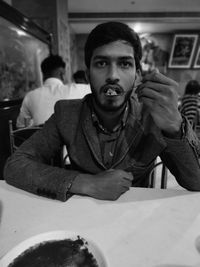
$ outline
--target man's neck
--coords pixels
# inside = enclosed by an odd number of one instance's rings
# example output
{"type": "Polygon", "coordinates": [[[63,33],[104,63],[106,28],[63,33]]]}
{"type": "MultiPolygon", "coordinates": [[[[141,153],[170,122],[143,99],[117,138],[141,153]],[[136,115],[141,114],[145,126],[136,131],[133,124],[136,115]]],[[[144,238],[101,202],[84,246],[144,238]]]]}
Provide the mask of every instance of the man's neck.
{"type": "Polygon", "coordinates": [[[104,110],[96,104],[96,103],[93,99],[93,107],[96,114],[100,122],[105,129],[109,131],[113,131],[113,129],[117,127],[117,126],[121,124],[121,120],[123,116],[126,106],[126,105],[123,106],[117,110],[113,111],[108,111],[104,110]]]}

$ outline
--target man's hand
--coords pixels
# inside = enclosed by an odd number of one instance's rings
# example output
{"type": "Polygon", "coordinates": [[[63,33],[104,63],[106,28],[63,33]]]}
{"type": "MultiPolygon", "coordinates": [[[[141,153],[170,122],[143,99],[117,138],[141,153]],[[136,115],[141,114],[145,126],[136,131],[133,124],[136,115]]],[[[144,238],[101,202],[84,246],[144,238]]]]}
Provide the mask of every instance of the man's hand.
{"type": "Polygon", "coordinates": [[[73,193],[88,195],[97,199],[108,200],[114,200],[118,199],[120,195],[127,191],[130,187],[132,183],[133,178],[132,173],[121,170],[116,170],[112,169],[97,174],[95,175],[85,174],[81,174],[77,176],[70,191],[73,193]]]}
{"type": "Polygon", "coordinates": [[[146,75],[143,79],[143,83],[137,88],[136,92],[138,95],[138,100],[144,104],[144,110],[149,112],[153,118],[155,123],[161,130],[167,134],[171,135],[176,134],[179,130],[181,125],[182,119],[181,115],[178,109],[178,96],[177,92],[178,84],[173,80],[169,78],[158,72],[155,71],[146,75]]]}

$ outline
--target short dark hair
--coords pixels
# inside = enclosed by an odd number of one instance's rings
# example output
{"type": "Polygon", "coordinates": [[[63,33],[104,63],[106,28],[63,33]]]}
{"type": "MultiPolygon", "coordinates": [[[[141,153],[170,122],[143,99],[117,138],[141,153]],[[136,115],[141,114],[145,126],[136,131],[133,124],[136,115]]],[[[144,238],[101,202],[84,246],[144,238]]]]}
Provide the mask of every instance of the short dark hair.
{"type": "Polygon", "coordinates": [[[88,83],[86,74],[84,70],[80,70],[76,71],[73,75],[73,78],[76,83],[77,81],[77,83],[81,81],[81,82],[88,83]]]}
{"type": "Polygon", "coordinates": [[[41,65],[41,69],[44,76],[45,77],[49,77],[51,76],[53,71],[61,67],[61,68],[65,68],[66,65],[61,56],[57,55],[51,55],[49,56],[42,61],[41,65]]]}
{"type": "Polygon", "coordinates": [[[87,68],[91,67],[90,66],[90,63],[93,52],[96,48],[104,45],[118,40],[122,40],[126,41],[133,47],[136,65],[136,69],[141,69],[140,61],[142,57],[142,48],[141,44],[140,39],[137,33],[133,30],[126,24],[119,22],[114,21],[110,22],[107,22],[97,25],[90,33],[87,39],[85,46],[85,63],[87,68]]]}
{"type": "Polygon", "coordinates": [[[200,93],[200,85],[198,81],[196,80],[190,80],[186,85],[185,90],[185,94],[196,94],[200,93]]]}

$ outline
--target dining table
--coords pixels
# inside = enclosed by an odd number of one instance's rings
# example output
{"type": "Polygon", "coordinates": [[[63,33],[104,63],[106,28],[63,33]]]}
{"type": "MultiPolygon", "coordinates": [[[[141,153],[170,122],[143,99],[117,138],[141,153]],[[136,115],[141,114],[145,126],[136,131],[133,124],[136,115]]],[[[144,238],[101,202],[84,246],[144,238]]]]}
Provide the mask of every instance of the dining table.
{"type": "Polygon", "coordinates": [[[99,200],[86,196],[74,195],[65,202],[63,202],[39,196],[14,187],[1,180],[0,183],[0,259],[21,242],[33,236],[41,234],[45,232],[63,230],[73,232],[88,237],[96,243],[107,260],[108,267],[200,267],[200,192],[191,192],[186,190],[145,188],[139,188],[133,187],[114,201],[99,200]]]}

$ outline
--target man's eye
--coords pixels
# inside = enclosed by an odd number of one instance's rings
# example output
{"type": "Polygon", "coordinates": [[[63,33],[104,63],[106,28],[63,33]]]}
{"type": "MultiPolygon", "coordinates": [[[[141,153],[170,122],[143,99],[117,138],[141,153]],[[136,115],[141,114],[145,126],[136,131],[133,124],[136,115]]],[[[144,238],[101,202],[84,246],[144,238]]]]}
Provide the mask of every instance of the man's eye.
{"type": "Polygon", "coordinates": [[[105,61],[96,61],[95,64],[96,67],[102,68],[106,66],[107,64],[107,62],[105,61]]]}
{"type": "Polygon", "coordinates": [[[126,69],[132,67],[133,65],[131,62],[127,61],[123,61],[119,63],[121,67],[126,69]]]}

